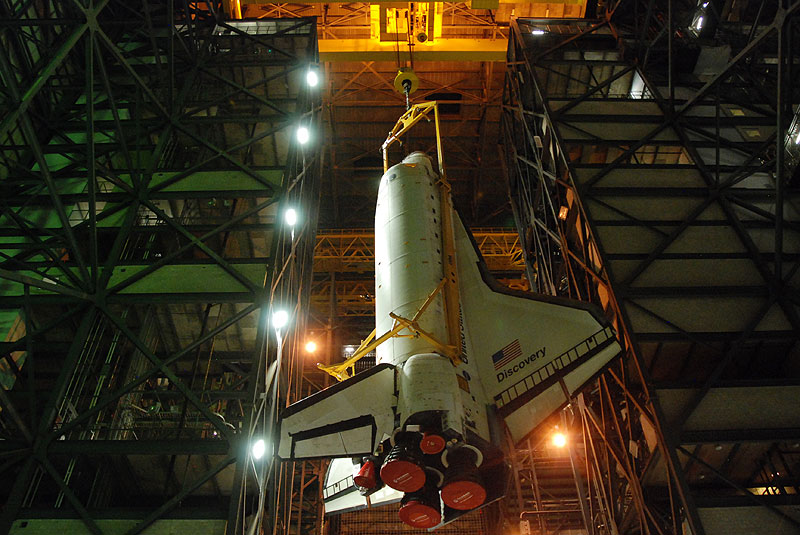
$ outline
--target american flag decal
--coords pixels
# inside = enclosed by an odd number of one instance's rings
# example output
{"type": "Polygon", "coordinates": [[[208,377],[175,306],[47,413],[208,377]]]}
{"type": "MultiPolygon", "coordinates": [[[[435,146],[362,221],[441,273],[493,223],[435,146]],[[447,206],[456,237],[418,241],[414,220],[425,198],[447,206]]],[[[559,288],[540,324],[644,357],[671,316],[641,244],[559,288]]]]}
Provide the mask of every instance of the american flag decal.
{"type": "Polygon", "coordinates": [[[518,339],[515,340],[496,353],[492,355],[492,359],[495,370],[499,369],[514,360],[522,356],[522,350],[518,339]]]}

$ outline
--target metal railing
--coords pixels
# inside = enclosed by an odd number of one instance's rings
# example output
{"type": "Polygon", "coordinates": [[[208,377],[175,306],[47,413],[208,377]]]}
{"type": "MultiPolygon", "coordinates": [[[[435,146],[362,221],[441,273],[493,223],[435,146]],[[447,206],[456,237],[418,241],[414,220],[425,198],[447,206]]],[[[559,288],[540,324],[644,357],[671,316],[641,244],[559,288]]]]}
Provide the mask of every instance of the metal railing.
{"type": "Polygon", "coordinates": [[[498,408],[500,408],[554,375],[560,370],[586,356],[594,349],[615,338],[614,328],[608,326],[574,346],[514,384],[496,396],[495,400],[498,408]]]}

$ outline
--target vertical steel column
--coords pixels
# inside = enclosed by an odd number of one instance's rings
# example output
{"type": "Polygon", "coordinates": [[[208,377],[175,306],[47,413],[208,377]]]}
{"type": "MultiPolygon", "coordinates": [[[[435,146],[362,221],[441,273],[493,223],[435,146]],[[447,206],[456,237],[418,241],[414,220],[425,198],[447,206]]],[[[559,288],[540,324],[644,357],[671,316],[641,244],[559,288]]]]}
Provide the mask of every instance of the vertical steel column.
{"type": "Polygon", "coordinates": [[[6,501],[0,531],[7,532],[18,522],[27,522],[42,532],[77,521],[94,534],[108,529],[108,518],[130,520],[130,534],[182,518],[221,533],[227,519],[229,533],[243,534],[245,518],[253,512],[248,428],[265,387],[263,380],[274,347],[268,340],[268,313],[273,295],[291,296],[299,331],[307,308],[320,169],[319,144],[300,149],[292,140],[298,120],[317,128],[320,97],[305,88],[305,71],[318,60],[314,19],[266,20],[240,25],[222,22],[218,3],[151,5],[110,0],[95,3],[7,2],[0,5],[0,63],[6,100],[0,101],[0,180],[5,194],[0,209],[0,324],[18,328],[4,333],[3,356],[14,376],[3,377],[1,424],[14,431],[0,445],[4,486],[0,486],[0,501],[6,501]],[[308,214],[303,229],[288,235],[277,207],[292,202],[308,214]],[[167,486],[157,472],[167,464],[167,486]]]}

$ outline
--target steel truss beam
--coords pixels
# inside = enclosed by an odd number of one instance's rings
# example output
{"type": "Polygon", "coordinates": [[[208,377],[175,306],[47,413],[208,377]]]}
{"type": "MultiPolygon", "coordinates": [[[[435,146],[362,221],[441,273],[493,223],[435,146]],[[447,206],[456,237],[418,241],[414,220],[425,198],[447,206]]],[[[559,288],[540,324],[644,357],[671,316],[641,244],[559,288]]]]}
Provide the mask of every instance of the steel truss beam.
{"type": "MultiPolygon", "coordinates": [[[[108,2],[5,2],[0,5],[0,71],[2,75],[0,137],[0,325],[4,327],[0,376],[0,421],[3,437],[1,532],[50,506],[52,518],[78,517],[91,533],[102,533],[107,514],[136,520],[127,533],[139,533],[158,521],[214,499],[212,518],[227,518],[228,534],[244,533],[244,518],[260,511],[253,505],[268,489],[250,484],[255,476],[248,445],[258,424],[267,386],[259,380],[278,354],[268,326],[271,308],[294,301],[296,329],[301,329],[309,294],[315,222],[311,219],[292,231],[282,227],[282,209],[291,204],[308,214],[316,213],[321,146],[299,147],[292,139],[298,122],[319,130],[319,96],[304,86],[305,71],[318,61],[314,20],[270,21],[260,35],[219,33],[219,5],[108,2]]],[[[278,383],[294,385],[297,365],[288,363],[278,383]]],[[[284,391],[271,401],[270,410],[288,398],[284,391]]],[[[259,512],[274,517],[275,507],[259,512]]],[[[285,345],[295,335],[283,332],[285,345]]]]}
{"type": "MultiPolygon", "coordinates": [[[[383,168],[380,159],[375,160],[374,137],[391,128],[404,109],[404,99],[393,87],[395,63],[364,61],[355,65],[329,62],[326,66],[326,101],[330,103],[328,116],[329,128],[327,153],[328,180],[322,185],[330,202],[323,202],[323,226],[335,228],[371,225],[374,201],[369,194],[374,176],[383,168]],[[363,127],[362,115],[369,115],[368,128],[363,127]]],[[[466,219],[486,227],[497,220],[497,211],[506,208],[506,195],[496,187],[502,168],[491,149],[497,123],[497,104],[500,99],[501,89],[495,62],[472,62],[465,72],[454,72],[434,62],[417,62],[415,68],[421,80],[420,88],[411,97],[416,102],[437,98],[459,109],[451,115],[445,114],[443,121],[443,135],[448,153],[456,202],[466,219]],[[480,135],[489,136],[489,143],[484,143],[480,135]]],[[[432,130],[422,126],[403,150],[429,150],[434,140],[432,130]]]]}
{"type": "MultiPolygon", "coordinates": [[[[766,451],[796,440],[792,426],[765,428],[756,422],[721,429],[704,416],[721,391],[713,388],[722,379],[755,376],[767,381],[793,363],[791,348],[798,344],[797,284],[795,277],[800,243],[796,210],[798,187],[785,163],[791,149],[788,114],[800,95],[789,90],[797,41],[792,38],[799,2],[787,2],[774,18],[733,51],[730,61],[702,84],[684,84],[663,41],[634,43],[634,56],[670,58],[670,62],[635,68],[616,50],[619,37],[630,30],[623,10],[614,11],[603,25],[576,27],[571,38],[550,40],[543,48],[520,21],[512,39],[504,99],[504,133],[515,216],[522,231],[533,237],[525,251],[528,262],[537,264],[536,282],[540,291],[570,295],[599,303],[615,322],[628,352],[600,381],[600,397],[584,407],[584,434],[593,438],[598,478],[608,478],[605,496],[617,506],[605,512],[619,532],[679,533],[685,521],[696,535],[704,533],[707,518],[695,505],[696,496],[709,496],[697,466],[720,471],[728,495],[766,483],[774,469],[746,475],[736,454],[742,442],[766,451]],[[661,404],[658,394],[659,381],[675,380],[690,372],[697,382],[678,407],[661,404]],[[763,65],[764,58],[775,58],[766,85],[753,79],[750,65],[763,65]],[[664,490],[658,499],[649,499],[648,485],[664,490]],[[718,275],[740,273],[733,285],[718,275]],[[708,452],[732,450],[727,460],[708,452]],[[724,301],[735,304],[737,312],[726,312],[724,301]],[[613,483],[614,473],[625,473],[623,482],[613,483]],[[680,444],[697,444],[693,453],[680,444]]],[[[635,2],[652,22],[674,7],[652,2],[635,2]]],[[[796,483],[792,479],[773,487],[781,495],[796,483]]],[[[670,47],[686,46],[669,35],[670,47]]],[[[773,418],[766,405],[761,419],[773,418]]],[[[652,29],[636,27],[642,37],[652,29]]]]}

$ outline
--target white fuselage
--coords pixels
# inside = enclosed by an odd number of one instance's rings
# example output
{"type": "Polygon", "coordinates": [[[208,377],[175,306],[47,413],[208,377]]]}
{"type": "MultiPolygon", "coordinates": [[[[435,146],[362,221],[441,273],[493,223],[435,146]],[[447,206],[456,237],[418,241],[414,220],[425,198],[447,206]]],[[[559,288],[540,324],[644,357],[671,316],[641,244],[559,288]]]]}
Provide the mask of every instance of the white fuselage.
{"type": "MultiPolygon", "coordinates": [[[[431,166],[430,158],[420,153],[413,153],[383,174],[378,193],[375,227],[376,307],[376,334],[382,334],[392,329],[393,321],[389,314],[393,313],[411,320],[443,277],[442,255],[441,208],[438,179],[431,166]]],[[[377,363],[403,364],[410,356],[435,352],[434,347],[423,338],[396,337],[377,347],[377,363]]],[[[448,336],[445,318],[444,301],[440,292],[419,319],[419,327],[446,344],[448,336]]]]}
{"type": "MultiPolygon", "coordinates": [[[[390,313],[412,320],[443,279],[441,201],[437,175],[431,167],[431,161],[425,154],[413,153],[384,173],[380,184],[376,209],[375,241],[376,257],[376,333],[384,333],[392,329],[394,321],[390,313]]],[[[463,394],[459,386],[455,368],[448,358],[441,356],[431,342],[420,336],[412,337],[407,330],[377,347],[377,361],[398,367],[398,413],[401,425],[414,421],[415,415],[435,411],[443,416],[442,427],[464,434],[463,394]]],[[[440,292],[417,319],[418,327],[443,344],[448,343],[444,298],[440,292]]]]}

